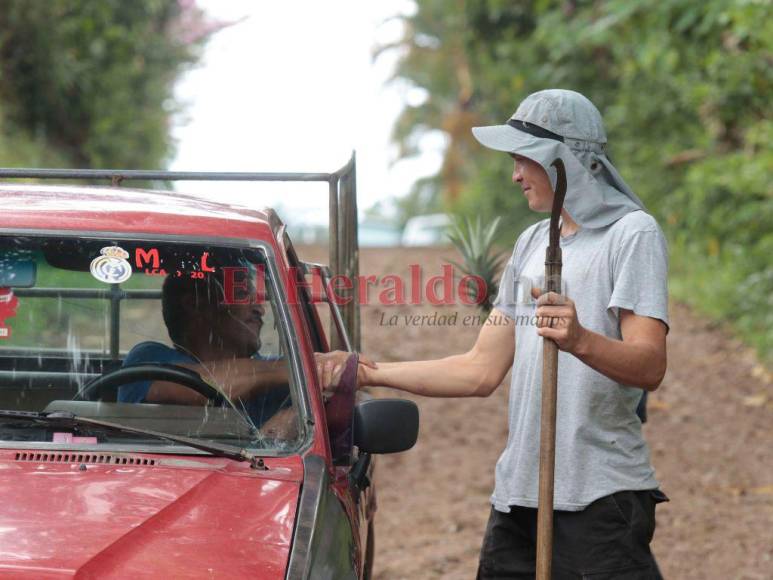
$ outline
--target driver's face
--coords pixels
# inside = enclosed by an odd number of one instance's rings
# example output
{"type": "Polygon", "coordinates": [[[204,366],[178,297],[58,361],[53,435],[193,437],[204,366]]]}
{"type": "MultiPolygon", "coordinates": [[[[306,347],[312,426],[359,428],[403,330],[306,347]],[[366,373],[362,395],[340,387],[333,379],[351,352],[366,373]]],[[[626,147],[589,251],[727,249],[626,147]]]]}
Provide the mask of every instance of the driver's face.
{"type": "Polygon", "coordinates": [[[222,305],[217,308],[217,314],[212,321],[212,342],[217,341],[219,347],[232,352],[236,357],[248,357],[256,353],[261,348],[260,333],[263,323],[263,318],[265,314],[265,306],[260,304],[232,305],[222,305]]]}
{"type": "Polygon", "coordinates": [[[226,356],[245,358],[254,355],[261,347],[260,335],[266,308],[264,304],[255,302],[255,289],[251,283],[246,293],[242,292],[234,298],[240,301],[250,299],[248,304],[226,304],[223,300],[224,293],[221,287],[213,286],[205,299],[198,302],[188,323],[188,333],[194,333],[208,342],[210,347],[226,356]]]}

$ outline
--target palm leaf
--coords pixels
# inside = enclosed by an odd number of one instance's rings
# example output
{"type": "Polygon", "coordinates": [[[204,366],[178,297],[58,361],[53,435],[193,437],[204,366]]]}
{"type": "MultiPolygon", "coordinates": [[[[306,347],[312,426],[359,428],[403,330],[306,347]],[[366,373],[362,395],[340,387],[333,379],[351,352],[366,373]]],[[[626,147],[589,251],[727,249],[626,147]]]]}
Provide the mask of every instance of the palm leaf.
{"type": "Polygon", "coordinates": [[[492,301],[496,295],[498,288],[495,280],[504,260],[505,256],[495,249],[494,242],[501,219],[497,217],[491,223],[484,225],[479,214],[473,222],[467,218],[456,217],[453,221],[447,236],[452,245],[458,250],[462,258],[462,263],[450,262],[465,274],[479,277],[486,285],[486,297],[477,297],[477,286],[470,284],[469,289],[471,294],[483,311],[487,313],[493,308],[492,301]]]}

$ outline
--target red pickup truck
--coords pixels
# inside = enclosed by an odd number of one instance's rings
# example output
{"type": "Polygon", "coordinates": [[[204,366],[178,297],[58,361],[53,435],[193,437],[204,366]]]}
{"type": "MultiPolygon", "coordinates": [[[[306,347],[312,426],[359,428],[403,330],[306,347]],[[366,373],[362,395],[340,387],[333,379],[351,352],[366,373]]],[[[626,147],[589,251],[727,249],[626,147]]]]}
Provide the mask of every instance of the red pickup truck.
{"type": "Polygon", "coordinates": [[[356,393],[356,357],[352,357],[331,399],[323,392],[313,355],[349,345],[347,324],[333,301],[321,302],[310,294],[309,275],[331,276],[326,267],[301,263],[278,216],[271,210],[256,211],[176,193],[119,187],[111,186],[0,184],[0,491],[0,576],[19,578],[369,578],[373,560],[373,520],[375,509],[372,454],[404,451],[415,444],[419,411],[407,400],[367,399],[356,393]],[[335,338],[320,321],[329,317],[335,338]]]}

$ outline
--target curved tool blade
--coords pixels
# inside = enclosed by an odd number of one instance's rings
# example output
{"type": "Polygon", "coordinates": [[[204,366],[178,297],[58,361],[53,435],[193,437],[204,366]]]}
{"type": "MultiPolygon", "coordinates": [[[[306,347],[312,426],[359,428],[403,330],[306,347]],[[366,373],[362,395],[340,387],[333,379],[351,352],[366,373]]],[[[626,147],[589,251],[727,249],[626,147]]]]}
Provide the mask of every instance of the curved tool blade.
{"type": "Polygon", "coordinates": [[[555,192],[551,214],[550,229],[550,239],[549,244],[552,249],[558,247],[560,229],[559,231],[558,221],[560,217],[567,189],[567,182],[565,166],[561,158],[556,158],[551,165],[556,169],[557,176],[555,192]]]}

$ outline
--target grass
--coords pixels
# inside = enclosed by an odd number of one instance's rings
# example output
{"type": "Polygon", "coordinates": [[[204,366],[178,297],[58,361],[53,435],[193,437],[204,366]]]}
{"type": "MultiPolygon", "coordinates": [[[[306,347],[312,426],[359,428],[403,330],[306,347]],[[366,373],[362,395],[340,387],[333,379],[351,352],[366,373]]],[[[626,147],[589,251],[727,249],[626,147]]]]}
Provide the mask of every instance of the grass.
{"type": "Polygon", "coordinates": [[[721,251],[713,255],[706,255],[702,248],[678,241],[671,244],[671,260],[670,293],[672,297],[690,306],[698,313],[728,324],[739,337],[757,351],[761,363],[769,368],[773,366],[773,291],[770,287],[773,276],[770,269],[750,275],[742,254],[730,251],[721,251]]]}

